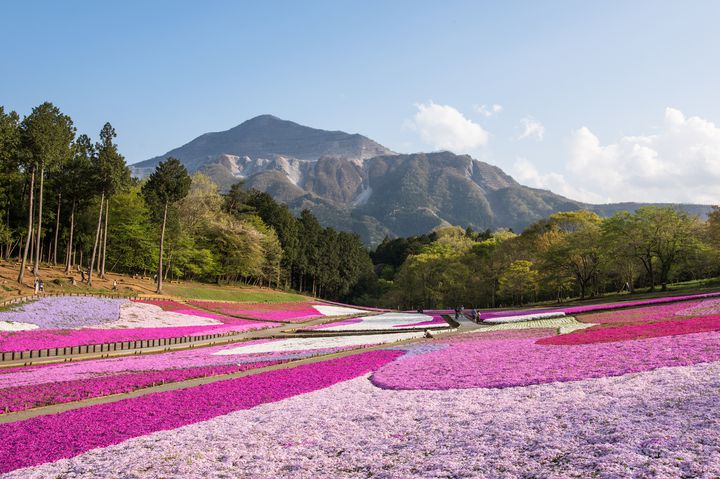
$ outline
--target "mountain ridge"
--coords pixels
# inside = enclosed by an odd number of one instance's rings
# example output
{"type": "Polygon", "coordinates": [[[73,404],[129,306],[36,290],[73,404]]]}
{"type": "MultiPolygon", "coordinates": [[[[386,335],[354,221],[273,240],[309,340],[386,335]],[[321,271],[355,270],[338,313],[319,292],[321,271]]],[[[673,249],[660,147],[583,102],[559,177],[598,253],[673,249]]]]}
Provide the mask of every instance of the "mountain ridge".
{"type": "MultiPolygon", "coordinates": [[[[130,166],[135,176],[141,177],[150,173],[157,163],[168,156],[177,157],[191,173],[202,172],[208,175],[225,191],[238,180],[244,180],[247,187],[265,191],[297,212],[309,208],[324,225],[358,233],[370,246],[379,243],[386,236],[407,236],[425,233],[437,227],[451,224],[478,229],[510,228],[518,232],[535,221],[556,212],[589,209],[605,217],[621,209],[633,210],[645,203],[628,202],[593,205],[566,198],[551,191],[523,186],[500,168],[465,155],[459,155],[446,151],[427,153],[399,154],[360,134],[315,129],[269,115],[261,115],[222,132],[206,133],[167,153],[130,166]]],[[[666,204],[702,216],[708,215],[710,205],[666,204]]]]}

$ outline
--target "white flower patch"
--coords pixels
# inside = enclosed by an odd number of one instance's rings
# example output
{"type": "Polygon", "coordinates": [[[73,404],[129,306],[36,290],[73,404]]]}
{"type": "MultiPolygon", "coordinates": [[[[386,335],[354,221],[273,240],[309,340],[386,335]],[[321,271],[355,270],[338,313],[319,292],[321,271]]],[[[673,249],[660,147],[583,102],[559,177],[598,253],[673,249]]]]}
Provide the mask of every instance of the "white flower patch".
{"type": "Polygon", "coordinates": [[[213,353],[216,355],[237,355],[246,354],[312,350],[341,347],[384,344],[411,339],[422,338],[425,333],[419,332],[411,332],[409,333],[385,334],[368,335],[323,337],[311,338],[295,338],[271,341],[235,347],[213,353]]]}
{"type": "Polygon", "coordinates": [[[545,312],[543,313],[537,313],[520,315],[501,317],[492,318],[483,320],[484,323],[495,324],[510,323],[515,322],[519,322],[542,319],[556,318],[565,316],[565,312],[545,312]]]}
{"type": "Polygon", "coordinates": [[[28,323],[9,321],[0,321],[0,331],[4,332],[17,331],[24,331],[37,329],[40,327],[34,324],[28,323]]]}
{"type": "Polygon", "coordinates": [[[314,310],[315,309],[324,316],[340,316],[356,314],[367,313],[367,311],[353,308],[337,306],[329,305],[313,305],[314,310]]]}
{"type": "Polygon", "coordinates": [[[350,324],[345,324],[323,328],[322,331],[361,331],[383,330],[396,328],[413,329],[426,329],[429,327],[443,326],[441,323],[431,325],[416,324],[432,321],[433,317],[428,315],[417,313],[384,313],[379,315],[364,317],[358,322],[350,324]]]}
{"type": "Polygon", "coordinates": [[[120,309],[120,316],[118,320],[97,326],[98,329],[146,328],[181,327],[190,326],[218,325],[223,323],[215,319],[167,311],[156,305],[136,302],[129,302],[122,305],[120,309]]]}

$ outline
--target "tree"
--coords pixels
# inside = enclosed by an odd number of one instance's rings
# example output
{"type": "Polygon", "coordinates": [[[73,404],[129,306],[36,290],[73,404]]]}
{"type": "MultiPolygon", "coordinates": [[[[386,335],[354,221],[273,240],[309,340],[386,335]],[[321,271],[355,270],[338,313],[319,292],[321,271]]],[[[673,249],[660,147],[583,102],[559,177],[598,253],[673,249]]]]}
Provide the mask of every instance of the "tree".
{"type": "Polygon", "coordinates": [[[550,215],[549,222],[552,232],[545,233],[549,243],[543,254],[545,266],[543,270],[554,272],[558,275],[554,279],[557,284],[562,284],[567,276],[572,277],[580,290],[580,297],[584,300],[589,285],[596,277],[600,266],[601,252],[599,243],[601,218],[596,214],[585,210],[576,212],[560,213],[550,215]]]}
{"type": "Polygon", "coordinates": [[[74,146],[74,154],[71,160],[62,166],[57,175],[57,181],[59,185],[63,185],[64,197],[70,204],[69,232],[65,254],[65,272],[69,273],[73,266],[73,257],[77,209],[88,201],[88,191],[93,189],[92,165],[95,152],[91,139],[87,135],[83,134],[76,139],[74,146]]]}
{"type": "Polygon", "coordinates": [[[33,109],[31,113],[23,121],[21,131],[23,147],[33,163],[33,171],[38,168],[39,187],[38,192],[38,212],[35,253],[33,272],[36,277],[39,273],[39,268],[42,232],[43,198],[44,181],[46,168],[53,168],[70,158],[72,154],[72,145],[75,135],[75,129],[70,117],[61,113],[59,109],[49,102],[45,102],[33,109]]]}
{"type": "Polygon", "coordinates": [[[117,135],[115,130],[110,123],[106,123],[100,133],[100,141],[95,145],[96,154],[93,158],[95,163],[94,167],[96,191],[100,193],[100,199],[99,212],[88,277],[88,285],[92,286],[92,275],[99,246],[101,248],[100,277],[104,276],[107,236],[107,220],[108,212],[106,207],[108,198],[114,194],[118,189],[128,184],[130,180],[130,174],[124,158],[119,152],[114,140],[117,135]],[[100,245],[102,222],[105,209],[105,233],[102,245],[100,245]]]}
{"type": "Polygon", "coordinates": [[[162,208],[163,213],[160,234],[157,279],[157,294],[162,293],[163,261],[163,250],[168,211],[169,206],[185,197],[189,191],[191,183],[191,178],[186,169],[179,160],[170,157],[164,161],[159,163],[142,188],[142,193],[149,205],[162,208]]]}
{"type": "Polygon", "coordinates": [[[500,293],[512,298],[514,303],[516,300],[523,305],[526,295],[537,293],[538,287],[539,275],[537,271],[532,269],[533,263],[525,260],[515,260],[500,277],[499,281],[500,285],[500,293]]]}
{"type": "Polygon", "coordinates": [[[4,108],[0,105],[0,214],[2,218],[0,240],[6,246],[2,256],[8,259],[13,241],[13,232],[10,222],[10,216],[13,206],[20,207],[13,202],[19,197],[16,193],[22,190],[23,183],[19,168],[20,122],[18,114],[12,110],[6,114],[4,108]]]}

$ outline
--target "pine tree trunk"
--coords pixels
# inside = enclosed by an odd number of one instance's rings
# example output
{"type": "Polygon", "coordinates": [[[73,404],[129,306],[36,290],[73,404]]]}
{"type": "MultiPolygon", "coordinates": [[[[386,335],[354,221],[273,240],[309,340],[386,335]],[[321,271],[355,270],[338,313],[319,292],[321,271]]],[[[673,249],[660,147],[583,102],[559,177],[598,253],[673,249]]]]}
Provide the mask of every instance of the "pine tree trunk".
{"type": "Polygon", "coordinates": [[[104,230],[103,235],[102,258],[100,269],[100,278],[105,278],[105,271],[107,251],[107,233],[108,227],[109,205],[109,198],[106,201],[105,207],[104,230]]]}
{"type": "Polygon", "coordinates": [[[61,199],[61,195],[59,192],[58,197],[58,204],[56,218],[55,233],[53,251],[53,257],[52,261],[53,265],[57,265],[57,252],[58,238],[60,223],[60,215],[61,199]]]}
{"type": "Polygon", "coordinates": [[[156,294],[162,294],[163,270],[163,247],[166,224],[167,215],[168,207],[168,203],[166,200],[162,225],[161,232],[160,242],[159,261],[157,275],[157,287],[156,294]]]}
{"type": "Polygon", "coordinates": [[[44,174],[44,159],[40,165],[40,169],[38,207],[38,219],[36,237],[35,262],[34,260],[33,272],[35,276],[39,276],[39,266],[41,258],[40,251],[41,253],[41,247],[40,243],[41,241],[42,219],[43,196],[44,174]]]}
{"type": "Polygon", "coordinates": [[[23,283],[26,264],[32,236],[33,216],[33,200],[35,172],[35,166],[33,165],[31,172],[31,177],[29,194],[28,217],[28,228],[25,247],[22,258],[19,275],[17,281],[21,284],[23,283]]]}
{"type": "Polygon", "coordinates": [[[101,195],[101,200],[100,204],[98,220],[93,248],[90,265],[88,272],[88,286],[92,286],[92,277],[98,246],[101,229],[102,221],[102,217],[104,201],[104,190],[101,195]]]}
{"type": "Polygon", "coordinates": [[[73,265],[73,246],[74,224],[75,202],[73,202],[70,219],[70,228],[69,237],[67,245],[67,260],[65,270],[66,273],[70,273],[73,265]]]}

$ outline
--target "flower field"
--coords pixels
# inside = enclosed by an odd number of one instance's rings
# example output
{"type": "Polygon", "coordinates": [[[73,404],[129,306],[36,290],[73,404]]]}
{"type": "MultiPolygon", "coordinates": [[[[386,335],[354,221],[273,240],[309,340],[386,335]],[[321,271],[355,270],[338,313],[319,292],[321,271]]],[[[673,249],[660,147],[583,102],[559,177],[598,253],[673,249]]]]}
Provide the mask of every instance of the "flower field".
{"type": "Polygon", "coordinates": [[[136,301],[90,297],[47,297],[24,304],[13,310],[0,312],[0,351],[18,351],[38,349],[70,347],[88,344],[96,344],[233,332],[241,332],[272,327],[275,323],[246,320],[205,311],[173,301],[136,301]]]}
{"type": "Polygon", "coordinates": [[[199,301],[191,301],[192,305],[226,315],[259,320],[286,322],[302,322],[325,316],[339,316],[363,313],[367,311],[345,306],[330,305],[319,303],[296,302],[286,303],[256,303],[250,304],[242,303],[199,301]]]}
{"type": "Polygon", "coordinates": [[[154,384],[283,364],[266,371],[174,390],[156,392],[0,424],[0,471],[4,478],[89,477],[240,477],[269,478],[314,477],[601,478],[712,478],[720,476],[720,324],[717,298],[697,298],[680,302],[659,302],[632,308],[594,310],[584,314],[476,326],[425,340],[422,331],[402,331],[411,326],[438,320],[435,316],[389,313],[331,323],[339,335],[255,340],[235,344],[152,355],[0,370],[0,405],[10,412],[38,406],[124,392],[154,384]],[[371,322],[397,333],[372,334],[371,322]],[[312,363],[296,365],[293,360],[313,358],[312,363]],[[341,357],[321,355],[343,351],[341,357]]]}
{"type": "Polygon", "coordinates": [[[421,329],[443,327],[450,327],[440,314],[432,316],[418,313],[383,313],[377,315],[351,319],[307,328],[314,330],[333,331],[337,332],[348,331],[365,331],[399,329],[421,329]]]}

